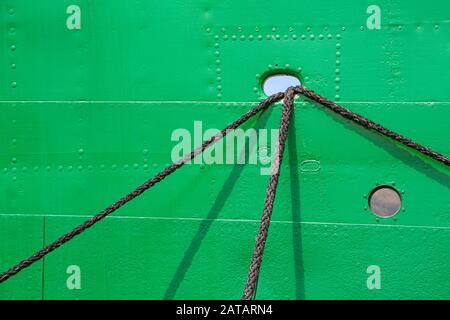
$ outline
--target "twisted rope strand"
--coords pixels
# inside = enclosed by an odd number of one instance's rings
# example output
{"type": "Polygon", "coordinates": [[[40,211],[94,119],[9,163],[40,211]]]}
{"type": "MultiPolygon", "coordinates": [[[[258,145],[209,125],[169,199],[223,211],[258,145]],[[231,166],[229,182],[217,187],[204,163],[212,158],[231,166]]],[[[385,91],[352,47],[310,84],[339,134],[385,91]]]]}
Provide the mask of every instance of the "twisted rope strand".
{"type": "Polygon", "coordinates": [[[222,130],[215,136],[205,142],[178,161],[170,165],[163,170],[123,197],[94,216],[27,258],[23,260],[0,275],[0,284],[42,258],[51,252],[72,239],[143,193],[170,175],[196,156],[261,111],[265,110],[270,106],[284,98],[282,117],[280,123],[280,135],[277,149],[275,153],[273,169],[266,195],[261,225],[258,234],[254,253],[250,267],[249,276],[243,298],[248,299],[253,298],[259,276],[260,267],[276,193],[276,188],[280,172],[279,171],[282,160],[286,137],[293,108],[293,100],[296,94],[301,94],[365,128],[374,130],[450,167],[450,159],[445,156],[415,142],[351,111],[303,87],[291,87],[285,92],[277,93],[269,97],[222,130]]]}
{"type": "Polygon", "coordinates": [[[389,129],[345,108],[306,88],[297,86],[295,89],[295,93],[301,94],[340,115],[365,128],[374,130],[384,135],[405,145],[406,146],[416,150],[423,154],[436,160],[450,167],[450,158],[447,157],[405,137],[389,129]]]}
{"type": "Polygon", "coordinates": [[[285,141],[290,118],[290,113],[293,106],[293,98],[296,94],[300,94],[324,106],[345,118],[367,129],[372,129],[384,135],[424,154],[448,166],[450,162],[449,158],[415,142],[380,125],[329,100],[304,87],[297,86],[287,89],[284,100],[284,106],[282,118],[280,125],[279,147],[280,155],[275,154],[274,163],[276,167],[276,175],[271,175],[268,186],[263,212],[249,269],[247,280],[242,298],[244,300],[250,300],[256,298],[256,291],[263,254],[266,241],[276,193],[276,189],[285,141]],[[286,130],[282,136],[282,127],[286,130]]]}
{"type": "Polygon", "coordinates": [[[153,177],[148,180],[126,195],[94,216],[59,238],[27,258],[23,260],[0,275],[0,284],[12,276],[31,265],[62,245],[69,241],[124,205],[137,197],[147,190],[163,180],[168,176],[180,168],[189,161],[226,135],[247,121],[261,111],[266,109],[274,103],[282,99],[285,93],[278,93],[269,97],[235,121],[222,130],[216,135],[192,151],[180,160],[170,165],[153,177]]]}
{"type": "Polygon", "coordinates": [[[260,269],[269,227],[274,204],[283,156],[289,126],[292,115],[293,101],[295,95],[294,88],[290,87],[286,92],[283,102],[283,108],[280,122],[278,143],[275,151],[268,185],[261,220],[251,261],[246,284],[242,298],[244,300],[249,300],[255,297],[256,292],[256,288],[259,276],[260,269]]]}

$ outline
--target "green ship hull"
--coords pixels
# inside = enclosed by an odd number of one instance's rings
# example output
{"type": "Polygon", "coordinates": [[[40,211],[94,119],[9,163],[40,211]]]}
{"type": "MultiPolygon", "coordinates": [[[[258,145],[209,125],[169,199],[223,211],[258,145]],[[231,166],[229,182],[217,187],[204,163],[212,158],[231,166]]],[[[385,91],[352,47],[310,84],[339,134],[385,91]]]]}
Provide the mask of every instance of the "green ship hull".
{"type": "MultiPolygon", "coordinates": [[[[366,1],[154,0],[4,0],[0,2],[0,266],[3,272],[109,205],[172,162],[176,129],[192,134],[183,141],[192,149],[201,142],[207,129],[221,129],[266,97],[261,87],[268,74],[285,73],[297,76],[303,85],[348,108],[445,155],[450,156],[450,6],[448,0],[422,1],[379,0],[375,3],[366,1]]],[[[378,134],[360,128],[304,98],[297,97],[257,292],[257,299],[450,299],[450,169],[378,134]],[[401,198],[401,209],[389,219],[376,216],[369,204],[369,196],[382,185],[397,191],[401,198]]],[[[0,286],[0,299],[239,299],[242,295],[263,205],[268,176],[261,173],[266,164],[234,161],[208,164],[202,159],[187,165],[148,192],[0,286]]],[[[248,122],[243,130],[277,129],[282,108],[280,103],[248,122]]],[[[248,150],[248,157],[272,149],[269,142],[248,150]]]]}

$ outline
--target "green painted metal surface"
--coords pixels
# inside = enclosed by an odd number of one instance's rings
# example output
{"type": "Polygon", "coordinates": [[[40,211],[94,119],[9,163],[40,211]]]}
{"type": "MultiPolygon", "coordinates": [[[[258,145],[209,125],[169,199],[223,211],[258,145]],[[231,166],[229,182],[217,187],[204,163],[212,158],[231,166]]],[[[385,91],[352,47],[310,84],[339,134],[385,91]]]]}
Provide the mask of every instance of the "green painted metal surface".
{"type": "MultiPolygon", "coordinates": [[[[450,6],[448,1],[314,1],[200,0],[196,1],[2,0],[0,6],[0,269],[4,270],[77,225],[171,163],[172,134],[178,127],[193,131],[194,121],[202,120],[203,129],[224,127],[264,97],[260,86],[264,75],[282,70],[299,75],[302,84],[359,113],[444,154],[450,155],[450,90],[450,6]],[[370,27],[370,4],[380,8],[380,29],[370,27]]],[[[413,299],[450,298],[450,169],[346,121],[298,97],[258,289],[258,299],[413,299]],[[393,185],[402,195],[402,210],[390,219],[379,219],[368,210],[367,195],[379,184],[393,185]],[[369,286],[372,265],[379,269],[380,286],[373,288],[369,286]]],[[[0,285],[0,299],[129,299],[233,299],[241,297],[263,203],[268,176],[260,174],[261,164],[238,165],[187,165],[160,185],[12,279],[0,285]],[[71,266],[79,267],[81,288],[70,287],[71,266]]],[[[280,104],[247,124],[245,128],[278,128],[280,104]]]]}

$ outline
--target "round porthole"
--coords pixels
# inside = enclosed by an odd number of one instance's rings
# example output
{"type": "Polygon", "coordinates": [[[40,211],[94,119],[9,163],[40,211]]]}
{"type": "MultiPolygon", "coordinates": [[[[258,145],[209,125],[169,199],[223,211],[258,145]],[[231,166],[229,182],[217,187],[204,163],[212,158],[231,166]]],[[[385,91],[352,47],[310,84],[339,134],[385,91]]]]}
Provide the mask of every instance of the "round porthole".
{"type": "Polygon", "coordinates": [[[399,212],[402,204],[401,197],[398,191],[392,187],[388,186],[381,186],[374,189],[371,193],[369,197],[369,205],[370,209],[373,213],[379,217],[384,218],[388,218],[393,216],[399,212]]]}
{"type": "Polygon", "coordinates": [[[262,88],[267,97],[279,92],[285,92],[289,87],[294,86],[300,86],[301,84],[299,78],[293,75],[279,73],[281,74],[274,74],[267,77],[262,84],[262,88]]]}

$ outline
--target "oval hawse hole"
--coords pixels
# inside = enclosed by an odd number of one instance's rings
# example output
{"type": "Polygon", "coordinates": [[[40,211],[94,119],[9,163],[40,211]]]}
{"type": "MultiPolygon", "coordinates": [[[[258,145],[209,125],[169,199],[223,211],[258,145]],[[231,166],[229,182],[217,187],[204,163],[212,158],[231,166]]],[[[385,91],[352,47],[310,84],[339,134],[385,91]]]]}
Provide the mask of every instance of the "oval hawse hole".
{"type": "Polygon", "coordinates": [[[270,76],[265,79],[262,86],[264,93],[268,96],[272,95],[279,92],[285,92],[289,87],[294,86],[300,86],[301,83],[298,77],[292,75],[286,74],[275,74],[270,76]]]}

